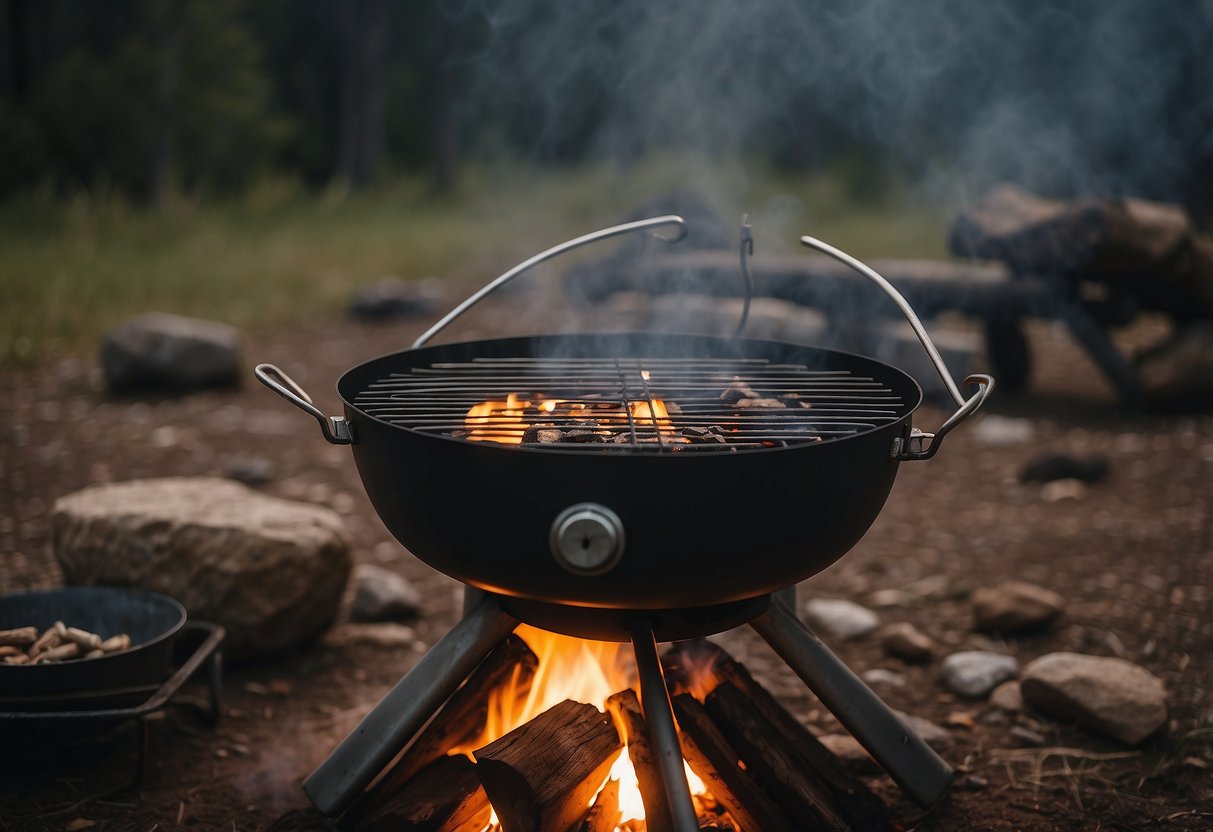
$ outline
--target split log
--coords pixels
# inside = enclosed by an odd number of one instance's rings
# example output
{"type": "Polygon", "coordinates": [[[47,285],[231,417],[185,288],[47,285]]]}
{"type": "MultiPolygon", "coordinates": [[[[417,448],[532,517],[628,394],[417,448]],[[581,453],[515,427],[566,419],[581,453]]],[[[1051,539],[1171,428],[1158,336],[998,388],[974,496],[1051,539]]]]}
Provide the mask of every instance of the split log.
{"type": "Polygon", "coordinates": [[[491,810],[488,798],[477,777],[474,764],[462,754],[442,757],[430,763],[404,786],[362,818],[356,827],[362,832],[394,832],[399,829],[416,832],[479,832],[488,825],[491,810]]]}
{"type": "Polygon", "coordinates": [[[618,780],[612,778],[604,785],[579,828],[579,832],[614,832],[619,823],[621,815],[620,800],[620,784],[618,780]]]}
{"type": "Polygon", "coordinates": [[[480,737],[485,729],[490,694],[507,684],[513,684],[521,696],[526,693],[539,661],[522,638],[512,635],[487,656],[437,714],[404,750],[387,772],[358,802],[350,811],[349,816],[354,820],[363,816],[404,786],[419,771],[457,747],[464,746],[480,737]]]}
{"type": "Polygon", "coordinates": [[[771,733],[780,735],[795,751],[800,760],[800,767],[814,772],[829,789],[850,825],[857,830],[888,830],[892,823],[885,805],[866,784],[845,767],[819,740],[752,677],[748,670],[715,644],[703,638],[679,643],[662,657],[667,677],[680,687],[702,700],[719,683],[728,682],[742,692],[750,705],[771,728],[771,733]]]}
{"type": "Polygon", "coordinates": [[[774,802],[738,763],[740,756],[716,726],[703,705],[689,694],[680,694],[671,699],[679,727],[683,753],[693,772],[702,779],[713,796],[727,811],[743,832],[758,832],[794,828],[774,802]]]}
{"type": "Polygon", "coordinates": [[[9,646],[18,647],[28,647],[36,642],[38,638],[38,632],[36,628],[31,626],[11,629],[0,630],[0,647],[5,647],[9,646]]]}
{"type": "Polygon", "coordinates": [[[566,700],[474,753],[480,778],[501,822],[503,832],[533,832],[571,829],[583,819],[592,798],[606,778],[612,764],[623,746],[611,719],[592,705],[566,700]]]}
{"type": "Polygon", "coordinates": [[[673,832],[674,828],[668,798],[655,755],[649,741],[647,726],[638,697],[633,690],[628,689],[612,695],[607,701],[607,707],[615,719],[617,727],[627,746],[630,761],[635,771],[644,807],[647,832],[673,832]]]}
{"type": "Polygon", "coordinates": [[[802,761],[789,742],[768,723],[738,689],[729,683],[721,683],[705,699],[706,708],[716,725],[735,747],[748,772],[766,787],[789,815],[798,819],[807,828],[836,830],[844,832],[850,829],[829,789],[802,761]]]}

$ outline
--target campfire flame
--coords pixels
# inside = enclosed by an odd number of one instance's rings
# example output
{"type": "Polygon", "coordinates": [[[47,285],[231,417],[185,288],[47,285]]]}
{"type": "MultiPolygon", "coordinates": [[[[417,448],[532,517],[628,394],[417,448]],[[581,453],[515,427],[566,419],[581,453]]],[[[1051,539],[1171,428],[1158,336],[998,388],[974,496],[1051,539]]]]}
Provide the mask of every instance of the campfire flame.
{"type": "MultiPolygon", "coordinates": [[[[480,736],[450,751],[471,756],[472,752],[511,731],[566,699],[588,703],[605,710],[607,698],[621,690],[637,687],[635,669],[630,646],[626,643],[597,642],[560,635],[523,624],[516,631],[538,658],[538,665],[528,684],[522,684],[518,671],[509,682],[490,693],[485,729],[480,736]]],[[[636,775],[625,745],[603,784],[612,779],[619,780],[621,817],[617,831],[630,820],[644,819],[645,812],[636,775]]],[[[708,789],[684,762],[686,775],[693,795],[705,795],[708,789]]],[[[485,832],[501,832],[494,811],[485,832]]]]}
{"type": "Polygon", "coordinates": [[[626,408],[621,403],[602,400],[588,401],[552,398],[536,393],[525,396],[511,392],[502,400],[488,400],[473,405],[467,412],[465,419],[468,440],[520,445],[526,430],[537,423],[568,421],[575,426],[578,421],[594,423],[603,436],[611,436],[634,425],[640,432],[651,433],[655,428],[663,437],[677,435],[665,402],[658,398],[631,401],[626,408]]]}

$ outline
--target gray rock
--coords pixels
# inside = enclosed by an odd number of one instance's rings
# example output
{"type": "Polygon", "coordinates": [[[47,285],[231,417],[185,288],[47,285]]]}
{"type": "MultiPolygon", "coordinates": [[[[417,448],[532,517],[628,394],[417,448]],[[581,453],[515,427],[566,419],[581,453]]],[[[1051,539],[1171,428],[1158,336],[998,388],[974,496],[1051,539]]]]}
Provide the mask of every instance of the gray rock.
{"type": "Polygon", "coordinates": [[[1138,745],[1163,727],[1167,719],[1165,683],[1144,668],[1122,659],[1060,652],[1045,655],[1027,664],[1021,679],[1021,688],[1025,702],[1042,713],[1059,720],[1070,721],[1129,745],[1138,745]]]}
{"type": "Polygon", "coordinates": [[[860,774],[878,774],[882,771],[880,767],[872,757],[854,737],[846,734],[828,734],[817,738],[822,745],[848,768],[860,774]]]}
{"type": "Polygon", "coordinates": [[[1035,436],[1036,429],[1033,422],[1027,419],[1005,417],[994,415],[986,415],[973,427],[972,432],[975,439],[985,445],[998,447],[1027,443],[1035,436]]]}
{"type": "Polygon", "coordinates": [[[372,564],[360,564],[354,568],[355,591],[350,610],[350,620],[357,622],[380,622],[414,618],[418,616],[421,608],[421,599],[419,593],[407,580],[397,573],[372,564]]]}
{"type": "Polygon", "coordinates": [[[1011,580],[995,586],[981,588],[974,592],[972,599],[976,627],[980,630],[991,632],[1014,633],[1040,629],[1052,623],[1060,614],[1064,606],[1064,599],[1056,592],[1027,582],[1011,580]]]}
{"type": "Polygon", "coordinates": [[[271,654],[319,635],[335,617],[350,567],[349,546],[342,520],[329,509],[265,496],[235,482],[219,478],[165,478],[92,486],[59,499],[55,504],[52,529],[54,552],[68,583],[131,586],[164,593],[179,600],[192,616],[217,622],[226,628],[225,654],[237,658],[271,654]]]}
{"type": "Polygon", "coordinates": [[[898,711],[893,712],[905,723],[907,727],[928,745],[937,751],[945,749],[953,744],[953,737],[948,730],[924,718],[898,711]]]}
{"type": "Polygon", "coordinates": [[[875,629],[879,624],[879,618],[874,612],[853,602],[841,599],[827,599],[813,598],[804,605],[804,612],[808,623],[842,639],[850,639],[857,638],[875,629]]]}
{"type": "Polygon", "coordinates": [[[247,485],[261,485],[273,481],[276,475],[276,467],[272,461],[264,457],[256,456],[248,456],[228,460],[223,469],[223,475],[228,478],[247,485]]]}
{"type": "Polygon", "coordinates": [[[904,676],[895,672],[880,668],[874,668],[863,673],[861,678],[868,684],[874,687],[897,688],[901,688],[905,686],[906,680],[904,676]]]}
{"type": "Polygon", "coordinates": [[[433,278],[416,281],[406,281],[396,276],[388,276],[358,290],[351,299],[349,306],[349,315],[362,320],[380,320],[431,315],[437,311],[443,296],[439,281],[433,278]]]}
{"type": "Polygon", "coordinates": [[[1002,711],[1017,712],[1023,709],[1024,703],[1019,682],[1012,680],[1003,683],[994,688],[989,697],[989,704],[1002,711]]]}
{"type": "Polygon", "coordinates": [[[937,647],[933,640],[908,622],[898,622],[883,628],[881,632],[882,648],[890,655],[908,662],[926,662],[931,658],[937,647]]]}
{"type": "Polygon", "coordinates": [[[948,655],[941,664],[941,675],[946,688],[959,695],[971,698],[984,697],[999,684],[1015,677],[1018,671],[1018,663],[1014,657],[1002,654],[984,651],[962,651],[948,655]]]}
{"type": "Polygon", "coordinates": [[[164,313],[149,313],[126,321],[104,334],[100,356],[106,386],[111,392],[120,393],[138,391],[184,391],[236,385],[244,373],[241,352],[243,337],[239,330],[225,324],[164,313]]]}

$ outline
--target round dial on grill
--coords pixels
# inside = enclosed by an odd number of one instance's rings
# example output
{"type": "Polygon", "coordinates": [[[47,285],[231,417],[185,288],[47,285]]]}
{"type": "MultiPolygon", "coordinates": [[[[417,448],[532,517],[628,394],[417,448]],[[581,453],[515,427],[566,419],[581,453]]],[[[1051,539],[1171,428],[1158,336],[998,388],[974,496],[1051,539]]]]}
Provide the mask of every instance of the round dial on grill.
{"type": "Polygon", "coordinates": [[[602,505],[591,503],[581,503],[570,507],[561,513],[553,523],[550,538],[552,552],[558,563],[570,572],[586,575],[602,574],[615,566],[622,555],[624,539],[622,523],[614,512],[602,505]]]}

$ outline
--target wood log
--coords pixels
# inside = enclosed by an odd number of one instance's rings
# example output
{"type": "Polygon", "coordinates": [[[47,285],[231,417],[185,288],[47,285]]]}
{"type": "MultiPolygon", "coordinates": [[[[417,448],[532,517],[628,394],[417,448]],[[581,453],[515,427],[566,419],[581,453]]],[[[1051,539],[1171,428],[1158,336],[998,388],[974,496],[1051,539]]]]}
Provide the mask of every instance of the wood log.
{"type": "Polygon", "coordinates": [[[607,707],[615,719],[617,727],[628,749],[629,758],[635,771],[644,807],[647,832],[673,832],[674,828],[668,799],[658,766],[657,760],[649,741],[647,726],[638,697],[633,690],[627,689],[611,696],[607,701],[607,707]]]}
{"type": "Polygon", "coordinates": [[[477,776],[474,764],[463,754],[440,757],[424,768],[403,787],[364,816],[356,826],[359,832],[395,832],[399,830],[413,830],[417,832],[479,832],[488,825],[491,810],[488,798],[477,776]]]}
{"type": "Polygon", "coordinates": [[[514,684],[521,696],[526,693],[539,661],[522,638],[512,635],[491,652],[443,707],[402,752],[383,777],[350,809],[349,816],[355,821],[401,788],[418,772],[456,747],[466,745],[480,737],[485,729],[490,694],[507,684],[514,684]]]}
{"type": "Polygon", "coordinates": [[[615,779],[610,779],[601,790],[579,828],[579,832],[614,832],[619,823],[621,815],[620,802],[620,782],[615,779]]]}
{"type": "Polygon", "coordinates": [[[703,638],[679,643],[662,657],[668,680],[703,700],[718,682],[727,681],[742,692],[751,705],[772,728],[772,732],[781,735],[800,757],[802,767],[814,771],[831,792],[849,823],[857,830],[887,830],[892,826],[888,810],[871,789],[848,769],[802,724],[785,709],[772,694],[758,683],[744,666],[734,660],[720,647],[703,638]]]}
{"type": "Polygon", "coordinates": [[[702,779],[714,798],[724,807],[743,832],[761,832],[794,828],[768,794],[738,765],[739,755],[717,727],[703,705],[689,694],[680,694],[671,699],[678,723],[683,752],[692,770],[702,779]]]}
{"type": "Polygon", "coordinates": [[[592,705],[566,700],[474,753],[480,778],[500,820],[503,832],[534,832],[572,829],[583,819],[592,798],[603,783],[622,746],[619,735],[610,718],[592,705]]]}
{"type": "Polygon", "coordinates": [[[737,751],[748,772],[768,789],[788,815],[797,819],[806,828],[837,830],[843,832],[850,829],[830,791],[804,762],[787,741],[758,712],[736,687],[726,682],[719,685],[708,695],[704,705],[717,726],[737,751]]]}

